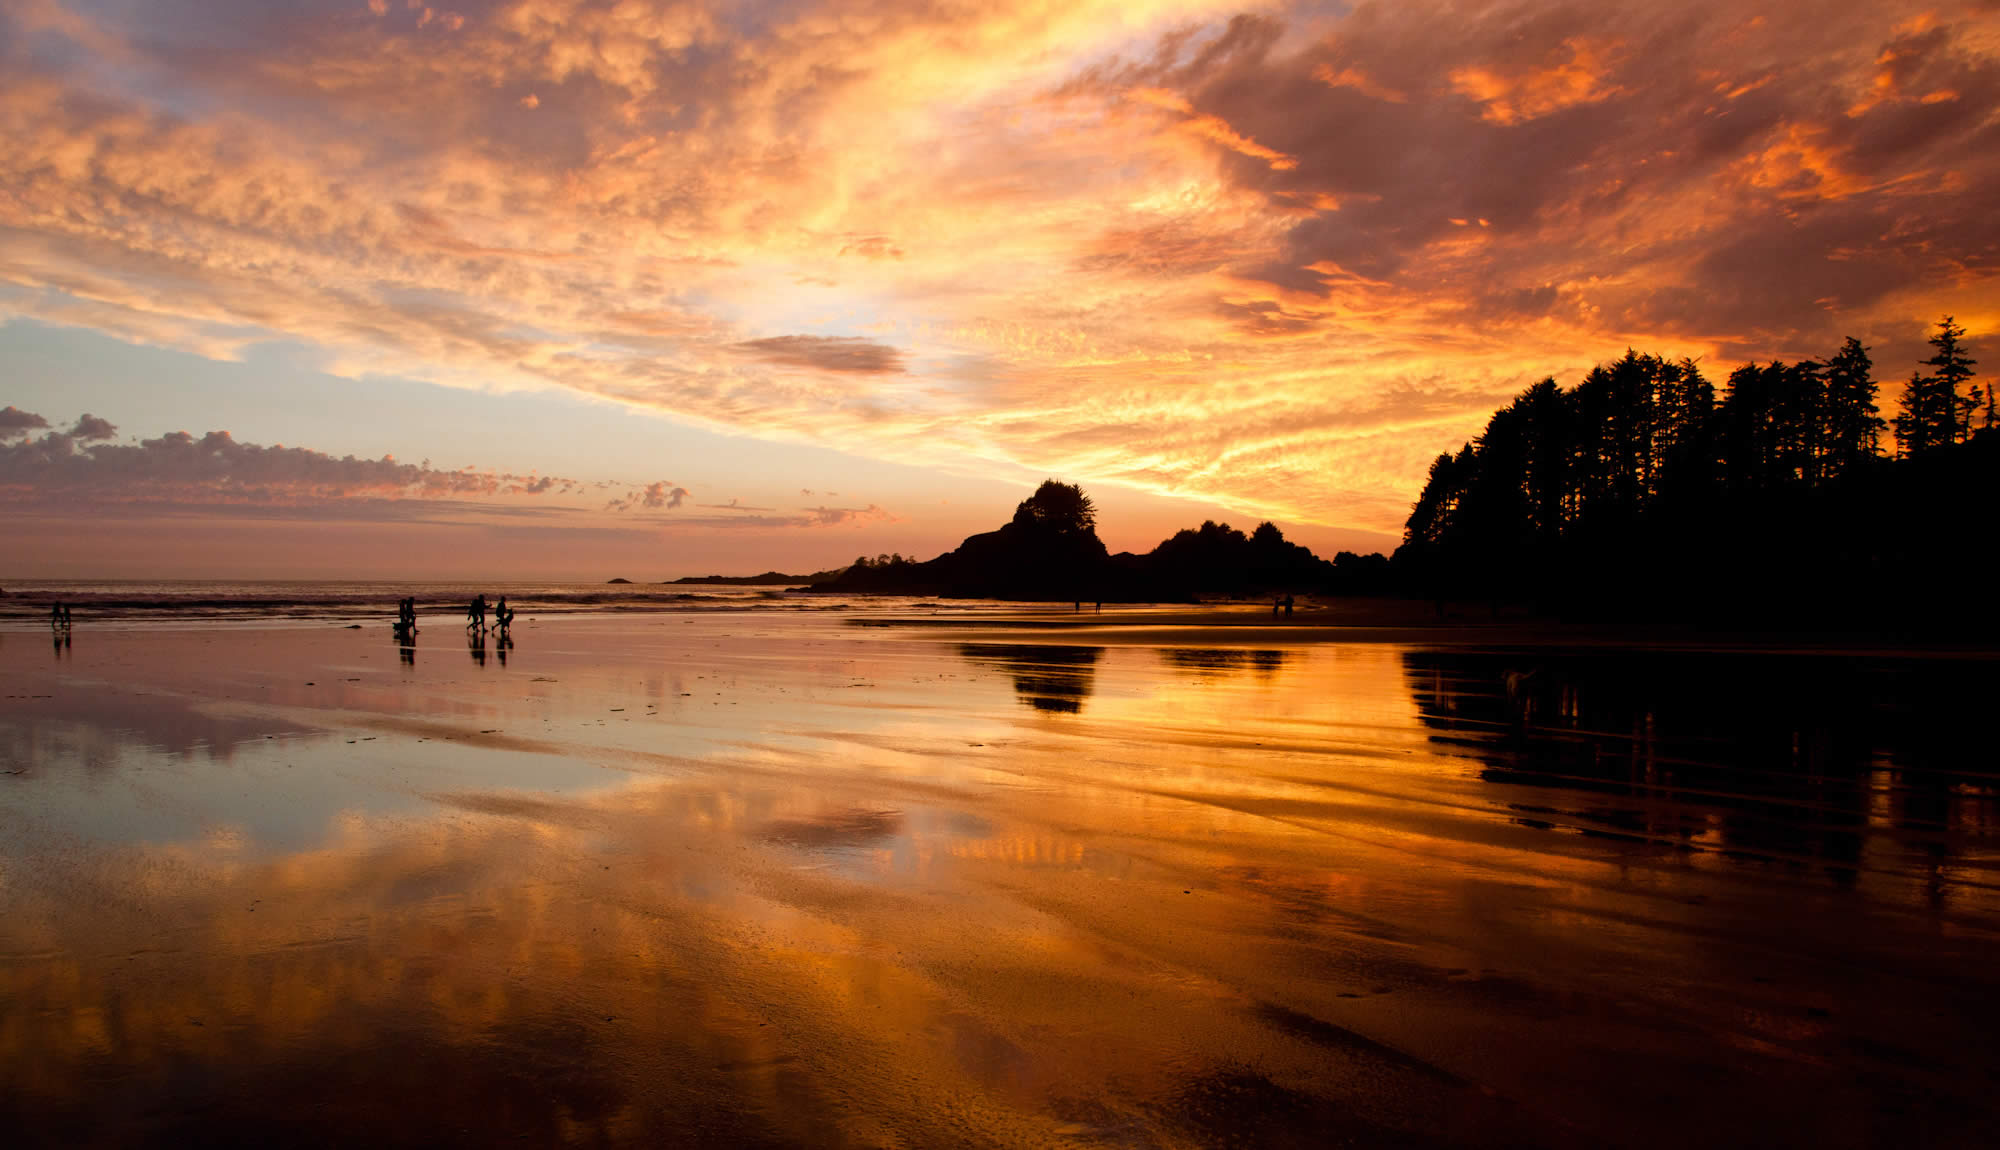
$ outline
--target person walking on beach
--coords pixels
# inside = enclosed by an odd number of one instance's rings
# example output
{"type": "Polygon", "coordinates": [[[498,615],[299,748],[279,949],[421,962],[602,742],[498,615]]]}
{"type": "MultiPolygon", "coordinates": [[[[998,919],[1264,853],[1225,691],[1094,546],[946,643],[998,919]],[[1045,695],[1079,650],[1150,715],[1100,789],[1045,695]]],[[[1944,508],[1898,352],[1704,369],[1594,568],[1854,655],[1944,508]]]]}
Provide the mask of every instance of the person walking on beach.
{"type": "Polygon", "coordinates": [[[514,611],[508,607],[506,599],[503,595],[494,608],[495,629],[503,633],[509,630],[514,617],[514,611]]]}
{"type": "Polygon", "coordinates": [[[479,630],[484,630],[487,606],[483,592],[469,604],[467,613],[468,627],[479,630]]]}

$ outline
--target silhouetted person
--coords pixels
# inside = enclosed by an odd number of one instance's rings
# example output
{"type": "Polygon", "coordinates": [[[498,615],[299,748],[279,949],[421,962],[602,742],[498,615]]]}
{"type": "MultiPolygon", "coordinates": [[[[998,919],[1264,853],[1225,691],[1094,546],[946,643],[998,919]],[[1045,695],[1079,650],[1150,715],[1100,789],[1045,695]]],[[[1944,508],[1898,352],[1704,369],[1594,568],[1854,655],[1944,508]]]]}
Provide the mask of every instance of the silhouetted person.
{"type": "Polygon", "coordinates": [[[61,603],[52,604],[50,620],[52,630],[60,631],[65,625],[64,611],[61,603]]]}
{"type": "Polygon", "coordinates": [[[480,594],[469,604],[467,614],[469,627],[483,631],[487,612],[487,605],[484,595],[480,594]]]}
{"type": "Polygon", "coordinates": [[[1287,594],[1283,600],[1283,616],[1288,619],[1292,617],[1294,608],[1294,596],[1287,594]]]}
{"type": "Polygon", "coordinates": [[[399,600],[398,609],[398,619],[394,629],[399,636],[413,636],[416,631],[416,615],[413,597],[399,600]]]}
{"type": "Polygon", "coordinates": [[[1276,617],[1280,615],[1283,609],[1283,598],[1274,596],[1273,609],[1273,616],[1276,617]]]}
{"type": "Polygon", "coordinates": [[[496,605],[494,611],[495,629],[504,632],[510,628],[514,617],[514,611],[508,607],[506,599],[503,595],[496,605]]]}

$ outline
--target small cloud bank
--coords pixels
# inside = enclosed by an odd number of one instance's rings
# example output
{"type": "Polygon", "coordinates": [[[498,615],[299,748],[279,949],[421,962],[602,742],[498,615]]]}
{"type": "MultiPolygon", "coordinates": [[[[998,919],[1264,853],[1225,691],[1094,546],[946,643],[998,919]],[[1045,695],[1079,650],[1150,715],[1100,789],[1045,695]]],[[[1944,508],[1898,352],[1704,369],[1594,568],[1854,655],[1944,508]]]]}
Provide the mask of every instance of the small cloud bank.
{"type": "Polygon", "coordinates": [[[620,512],[635,510],[668,510],[680,508],[691,493],[685,488],[668,481],[657,481],[643,488],[630,491],[623,497],[611,500],[604,505],[606,510],[620,512]]]}
{"type": "Polygon", "coordinates": [[[134,443],[113,443],[117,428],[105,419],[85,413],[70,430],[32,434],[50,426],[45,417],[10,406],[0,412],[0,504],[151,503],[155,504],[300,507],[350,501],[472,499],[564,493],[581,486],[572,479],[467,469],[454,471],[398,462],[389,455],[377,460],[333,456],[309,449],[238,442],[224,429],[196,437],[182,430],[134,443]]]}
{"type": "Polygon", "coordinates": [[[10,405],[0,411],[0,441],[26,434],[35,430],[44,429],[49,426],[45,418],[37,414],[23,411],[10,405]]]}
{"type": "Polygon", "coordinates": [[[196,436],[184,431],[120,443],[112,422],[88,413],[60,431],[45,416],[10,406],[0,409],[0,509],[45,523],[89,521],[173,521],[180,531],[196,519],[215,527],[277,520],[479,529],[486,537],[549,544],[657,541],[663,532],[712,529],[790,531],[899,521],[882,507],[808,506],[786,511],[732,500],[698,506],[705,514],[684,513],[694,493],[669,479],[642,485],[477,469],[444,470],[395,460],[340,457],[305,448],[240,442],[223,429],[196,436]],[[605,489],[625,493],[597,505],[605,489]]]}

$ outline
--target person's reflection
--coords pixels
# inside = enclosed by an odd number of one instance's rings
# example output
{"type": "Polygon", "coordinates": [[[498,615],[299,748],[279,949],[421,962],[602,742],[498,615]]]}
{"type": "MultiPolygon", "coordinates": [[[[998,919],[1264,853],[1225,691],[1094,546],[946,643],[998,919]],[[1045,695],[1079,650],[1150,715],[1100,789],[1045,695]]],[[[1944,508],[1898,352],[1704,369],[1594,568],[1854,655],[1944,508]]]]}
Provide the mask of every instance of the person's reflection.
{"type": "Polygon", "coordinates": [[[486,635],[484,630],[475,629],[468,630],[467,637],[469,651],[475,664],[484,667],[487,658],[486,635]]]}
{"type": "Polygon", "coordinates": [[[514,641],[509,631],[503,630],[498,633],[495,645],[496,653],[501,667],[507,666],[508,652],[514,645],[514,641]]]}
{"type": "Polygon", "coordinates": [[[1096,664],[1104,651],[1101,647],[994,644],[961,644],[960,654],[974,663],[994,667],[1010,675],[1021,702],[1041,712],[1080,713],[1083,700],[1092,693],[1096,664]]]}
{"type": "Polygon", "coordinates": [[[63,658],[70,648],[71,642],[71,635],[66,629],[53,633],[53,646],[55,658],[59,660],[63,658]]]}

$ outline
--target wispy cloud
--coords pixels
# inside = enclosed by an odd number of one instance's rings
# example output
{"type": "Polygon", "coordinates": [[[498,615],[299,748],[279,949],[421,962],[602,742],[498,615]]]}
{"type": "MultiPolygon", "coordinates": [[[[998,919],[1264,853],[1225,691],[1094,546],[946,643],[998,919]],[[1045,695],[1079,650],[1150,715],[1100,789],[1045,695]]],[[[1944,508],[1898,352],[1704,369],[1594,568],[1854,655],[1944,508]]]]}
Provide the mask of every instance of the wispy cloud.
{"type": "Polygon", "coordinates": [[[820,507],[803,508],[793,513],[755,513],[720,516],[690,516],[677,521],[681,526],[717,529],[753,528],[762,529],[796,529],[844,526],[857,527],[872,523],[896,522],[896,516],[876,505],[872,504],[862,508],[820,507]]]}

